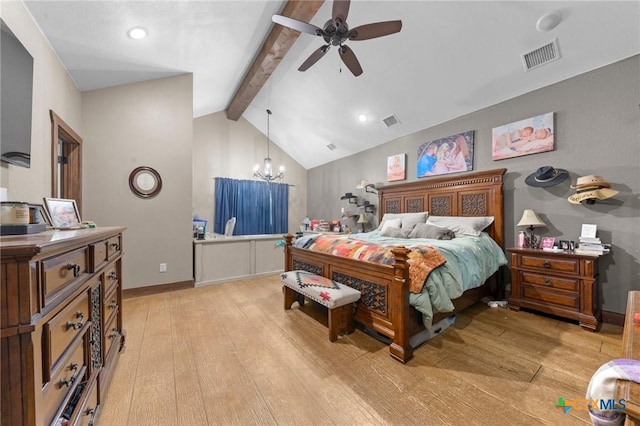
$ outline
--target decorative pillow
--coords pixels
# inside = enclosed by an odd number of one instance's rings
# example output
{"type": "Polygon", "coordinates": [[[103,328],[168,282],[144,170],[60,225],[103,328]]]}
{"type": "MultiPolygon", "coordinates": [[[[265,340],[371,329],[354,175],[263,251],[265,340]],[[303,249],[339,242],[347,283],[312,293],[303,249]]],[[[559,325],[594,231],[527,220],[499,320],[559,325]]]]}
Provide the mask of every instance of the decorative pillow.
{"type": "Polygon", "coordinates": [[[402,219],[399,218],[395,219],[390,219],[384,222],[382,226],[380,228],[381,234],[385,232],[386,232],[386,230],[390,228],[394,228],[398,229],[401,228],[402,224],[401,220],[402,219]]]}
{"type": "Polygon", "coordinates": [[[409,238],[423,238],[445,240],[449,240],[454,238],[454,233],[449,229],[426,223],[422,224],[416,224],[415,226],[409,235],[409,238]]]}
{"type": "Polygon", "coordinates": [[[429,216],[426,223],[450,229],[453,231],[456,237],[465,236],[463,235],[479,236],[483,230],[493,223],[495,217],[491,216],[465,217],[456,216],[429,216]]]}
{"type": "Polygon", "coordinates": [[[421,212],[417,213],[401,213],[397,214],[391,213],[385,213],[379,225],[378,230],[382,230],[384,225],[388,220],[399,219],[401,220],[401,228],[407,228],[412,229],[415,224],[420,223],[426,223],[428,215],[428,212],[421,212]]]}
{"type": "Polygon", "coordinates": [[[394,238],[405,238],[403,239],[409,238],[409,234],[413,231],[409,228],[402,228],[388,227],[384,226],[386,227],[380,232],[381,237],[382,236],[394,238]]]}

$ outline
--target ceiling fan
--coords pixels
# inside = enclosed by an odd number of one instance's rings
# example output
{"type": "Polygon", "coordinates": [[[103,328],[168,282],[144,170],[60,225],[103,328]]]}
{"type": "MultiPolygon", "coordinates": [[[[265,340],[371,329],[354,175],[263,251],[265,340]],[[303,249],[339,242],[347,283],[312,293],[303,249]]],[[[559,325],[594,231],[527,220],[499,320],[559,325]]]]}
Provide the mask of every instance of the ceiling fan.
{"type": "Polygon", "coordinates": [[[278,24],[301,32],[323,37],[326,44],[314,51],[302,64],[297,70],[304,72],[324,56],[331,46],[338,46],[339,55],[345,65],[356,77],[362,74],[363,70],[353,51],[343,43],[349,40],[360,41],[384,36],[399,32],[403,26],[401,20],[378,22],[364,25],[351,29],[346,22],[350,5],[350,0],[333,0],[332,18],[325,23],[323,28],[282,15],[273,15],[272,20],[278,24]]]}

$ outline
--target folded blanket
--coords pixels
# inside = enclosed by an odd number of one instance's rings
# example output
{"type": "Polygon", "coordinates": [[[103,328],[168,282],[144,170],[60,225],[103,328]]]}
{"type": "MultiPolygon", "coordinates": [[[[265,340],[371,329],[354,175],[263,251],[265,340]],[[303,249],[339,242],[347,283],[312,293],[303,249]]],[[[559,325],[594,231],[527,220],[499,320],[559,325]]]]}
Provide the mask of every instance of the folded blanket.
{"type": "Polygon", "coordinates": [[[623,425],[625,420],[625,413],[621,410],[607,409],[603,409],[599,402],[612,400],[615,398],[616,380],[627,380],[640,383],[640,360],[628,359],[615,359],[601,366],[592,377],[589,384],[586,395],[587,400],[592,401],[596,401],[589,404],[589,412],[593,426],[614,426],[623,425]]]}
{"type": "MultiPolygon", "coordinates": [[[[380,264],[391,265],[395,264],[395,258],[391,250],[397,245],[382,245],[356,240],[334,235],[322,235],[314,240],[308,247],[311,251],[317,251],[348,258],[380,264]]],[[[420,293],[429,275],[432,271],[446,262],[445,258],[435,248],[428,246],[412,246],[408,255],[409,273],[410,282],[409,291],[413,293],[420,293]]]]}

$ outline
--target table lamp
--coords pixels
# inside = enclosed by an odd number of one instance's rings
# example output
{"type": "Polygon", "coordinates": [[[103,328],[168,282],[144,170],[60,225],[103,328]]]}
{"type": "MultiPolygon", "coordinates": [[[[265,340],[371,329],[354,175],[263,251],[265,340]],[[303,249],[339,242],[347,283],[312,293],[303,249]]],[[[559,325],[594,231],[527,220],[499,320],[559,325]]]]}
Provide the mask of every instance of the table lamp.
{"type": "Polygon", "coordinates": [[[364,213],[361,213],[357,222],[358,224],[362,224],[362,231],[364,234],[365,230],[365,224],[368,222],[366,217],[364,213]]]}
{"type": "Polygon", "coordinates": [[[525,234],[526,235],[524,247],[529,248],[538,248],[538,243],[537,238],[533,231],[535,227],[542,227],[547,226],[539,217],[535,211],[530,209],[525,209],[523,214],[517,226],[527,226],[525,234]]]}

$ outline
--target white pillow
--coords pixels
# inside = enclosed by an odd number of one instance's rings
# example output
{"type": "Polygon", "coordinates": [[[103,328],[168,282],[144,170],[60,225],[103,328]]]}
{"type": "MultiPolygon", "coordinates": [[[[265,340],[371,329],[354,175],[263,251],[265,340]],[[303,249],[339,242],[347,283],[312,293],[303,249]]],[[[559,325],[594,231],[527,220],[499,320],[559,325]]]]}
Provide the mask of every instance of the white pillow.
{"type": "Polygon", "coordinates": [[[442,227],[447,228],[453,231],[456,237],[459,237],[464,235],[479,236],[483,230],[493,223],[495,217],[491,216],[468,217],[454,216],[429,216],[426,223],[442,227]]]}
{"type": "Polygon", "coordinates": [[[398,229],[401,228],[402,224],[401,220],[402,219],[399,218],[395,219],[391,219],[384,221],[381,227],[381,233],[386,233],[390,228],[394,228],[398,229]]]}
{"type": "Polygon", "coordinates": [[[384,225],[385,225],[386,221],[394,219],[400,219],[402,224],[401,227],[411,229],[418,223],[426,223],[428,212],[420,212],[418,213],[402,213],[398,214],[390,213],[385,213],[379,225],[378,230],[382,230],[384,225]]]}

